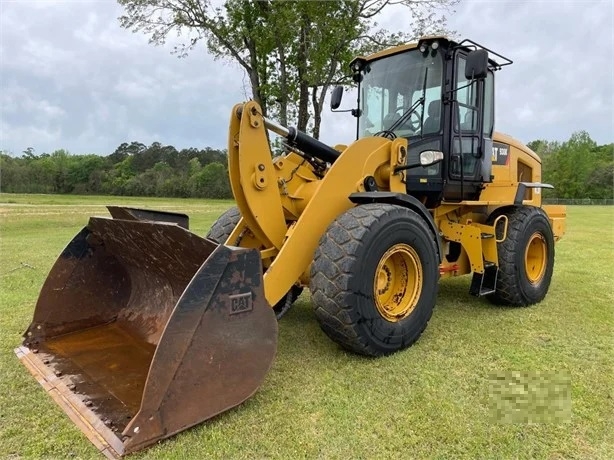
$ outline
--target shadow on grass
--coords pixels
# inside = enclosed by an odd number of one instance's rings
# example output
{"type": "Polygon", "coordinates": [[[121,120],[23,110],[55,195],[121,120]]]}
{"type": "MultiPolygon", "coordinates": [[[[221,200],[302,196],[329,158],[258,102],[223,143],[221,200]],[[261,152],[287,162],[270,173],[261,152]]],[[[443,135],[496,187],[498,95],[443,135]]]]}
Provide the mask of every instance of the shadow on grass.
{"type": "Polygon", "coordinates": [[[522,307],[518,307],[493,303],[486,297],[476,297],[469,294],[469,290],[471,279],[470,275],[462,277],[447,279],[440,281],[438,296],[436,306],[436,310],[455,310],[460,308],[465,311],[486,312],[485,314],[491,314],[494,312],[508,312],[522,307]]]}
{"type": "Polygon", "coordinates": [[[299,359],[304,362],[316,361],[320,362],[324,360],[329,362],[331,366],[335,367],[339,365],[348,363],[357,364],[363,363],[367,364],[373,362],[374,358],[360,355],[347,351],[333,341],[321,330],[314,313],[310,295],[305,293],[282,318],[279,323],[278,355],[290,360],[299,359]]]}
{"type": "MultiPolygon", "coordinates": [[[[307,293],[302,295],[289,311],[279,322],[279,336],[278,355],[291,360],[295,358],[321,360],[323,356],[330,360],[349,360],[356,364],[364,363],[368,365],[373,362],[374,358],[362,356],[345,350],[326,336],[320,328],[314,313],[310,295],[307,293]]],[[[440,280],[438,295],[433,315],[425,333],[438,322],[455,323],[459,320],[468,321],[479,327],[479,322],[486,320],[491,320],[495,317],[508,315],[519,308],[494,304],[484,297],[478,298],[469,294],[469,288],[471,280],[469,276],[440,280]]]]}

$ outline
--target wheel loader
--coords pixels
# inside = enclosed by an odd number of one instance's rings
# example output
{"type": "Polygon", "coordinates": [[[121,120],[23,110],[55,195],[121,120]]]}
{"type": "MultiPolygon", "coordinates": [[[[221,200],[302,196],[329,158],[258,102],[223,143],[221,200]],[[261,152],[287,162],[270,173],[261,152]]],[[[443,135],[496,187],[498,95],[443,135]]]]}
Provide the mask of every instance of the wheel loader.
{"type": "MultiPolygon", "coordinates": [[[[468,293],[511,306],[526,306],[540,302],[548,292],[553,272],[555,243],[565,232],[565,207],[542,205],[541,162],[538,156],[517,140],[494,131],[494,73],[512,61],[472,41],[457,42],[442,36],[430,36],[413,43],[355,59],[350,68],[358,90],[358,105],[350,111],[357,118],[355,142],[331,147],[303,133],[264,118],[260,105],[252,100],[232,107],[228,139],[228,171],[236,206],[221,216],[205,237],[190,231],[188,216],[182,214],[109,206],[110,217],[93,217],[60,254],[41,290],[32,321],[16,354],[37,380],[103,454],[113,459],[139,450],[234,407],[250,397],[262,383],[276,354],[278,322],[304,288],[309,288],[316,318],[325,334],[344,349],[374,357],[401,351],[416,342],[433,314],[440,279],[469,274],[468,293]],[[273,156],[269,142],[269,132],[283,137],[284,154],[273,156]]],[[[333,90],[331,109],[339,110],[343,88],[333,90]]]]}

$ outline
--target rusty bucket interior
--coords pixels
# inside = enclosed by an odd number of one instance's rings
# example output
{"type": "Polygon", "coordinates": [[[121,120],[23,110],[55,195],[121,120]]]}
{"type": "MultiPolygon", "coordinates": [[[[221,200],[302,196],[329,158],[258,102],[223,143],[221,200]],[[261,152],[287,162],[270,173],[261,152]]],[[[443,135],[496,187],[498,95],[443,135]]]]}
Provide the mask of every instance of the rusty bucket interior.
{"type": "Polygon", "coordinates": [[[273,361],[276,349],[277,325],[274,313],[264,298],[261,260],[257,250],[218,245],[187,230],[187,220],[166,219],[168,213],[142,213],[126,208],[109,208],[115,218],[93,217],[64,250],[53,267],[41,291],[32,321],[16,353],[44,388],[97,447],[111,459],[143,448],[238,405],[254,393],[261,384],[273,361]]]}

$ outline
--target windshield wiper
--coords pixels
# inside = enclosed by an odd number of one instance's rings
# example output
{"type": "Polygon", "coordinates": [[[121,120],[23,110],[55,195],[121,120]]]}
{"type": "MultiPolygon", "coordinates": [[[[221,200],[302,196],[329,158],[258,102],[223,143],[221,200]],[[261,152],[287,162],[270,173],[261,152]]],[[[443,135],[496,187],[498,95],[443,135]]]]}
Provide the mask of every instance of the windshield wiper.
{"type": "MultiPolygon", "coordinates": [[[[419,106],[424,106],[425,101],[428,71],[428,66],[425,70],[425,74],[423,84],[422,93],[422,97],[417,100],[410,108],[409,111],[405,112],[397,121],[392,124],[390,128],[386,130],[380,133],[385,137],[389,134],[394,134],[394,130],[396,129],[408,120],[410,116],[414,113],[419,106]]],[[[424,121],[424,108],[421,113],[420,126],[420,131],[422,134],[422,128],[424,121]]]]}

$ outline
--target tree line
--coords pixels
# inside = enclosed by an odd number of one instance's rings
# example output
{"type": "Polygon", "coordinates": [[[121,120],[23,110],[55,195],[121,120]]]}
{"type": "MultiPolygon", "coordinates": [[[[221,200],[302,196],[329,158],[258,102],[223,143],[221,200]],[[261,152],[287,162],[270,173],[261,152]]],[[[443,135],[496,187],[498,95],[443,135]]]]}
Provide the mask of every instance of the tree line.
{"type": "Polygon", "coordinates": [[[592,139],[586,131],[580,131],[571,135],[570,139],[564,142],[541,140],[536,140],[528,143],[528,147],[537,153],[542,159],[542,182],[552,184],[555,188],[544,190],[544,198],[581,199],[614,199],[614,143],[599,145],[592,139]]]}
{"type": "Polygon", "coordinates": [[[232,198],[228,177],[226,151],[209,148],[200,149],[192,148],[178,150],[174,147],[155,142],[149,146],[136,142],[122,144],[109,156],[93,155],[73,155],[63,149],[38,155],[30,147],[18,158],[0,152],[0,188],[3,192],[20,193],[82,194],[145,196],[176,197],[232,198]]]}
{"type": "MultiPolygon", "coordinates": [[[[86,194],[173,197],[195,197],[221,199],[232,198],[228,177],[226,151],[209,148],[200,149],[192,148],[178,150],[174,147],[155,142],[149,146],[136,142],[122,144],[109,156],[89,155],[72,155],[63,149],[38,155],[29,147],[19,158],[0,152],[0,188],[1,192],[16,193],[86,194]]],[[[536,140],[528,143],[529,147],[541,157],[543,162],[542,182],[554,185],[554,190],[544,190],[545,198],[584,199],[612,199],[614,195],[614,144],[597,145],[584,130],[573,134],[566,142],[536,140]]]]}

